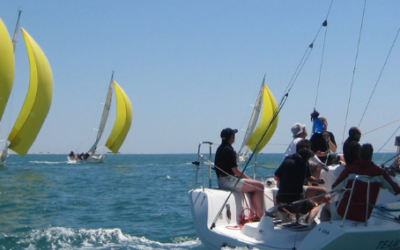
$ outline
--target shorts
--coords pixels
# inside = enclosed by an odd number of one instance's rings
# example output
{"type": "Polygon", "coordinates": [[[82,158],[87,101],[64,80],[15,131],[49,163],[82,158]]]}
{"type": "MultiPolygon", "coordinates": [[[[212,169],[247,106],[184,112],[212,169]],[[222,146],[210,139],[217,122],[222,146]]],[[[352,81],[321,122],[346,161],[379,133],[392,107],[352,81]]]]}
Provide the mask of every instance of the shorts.
{"type": "Polygon", "coordinates": [[[244,179],[240,179],[236,186],[235,185],[238,179],[238,178],[231,176],[224,176],[226,177],[222,177],[218,178],[218,184],[219,188],[225,190],[229,190],[229,191],[233,189],[235,186],[234,191],[241,193],[244,183],[244,179]]]}
{"type": "MultiPolygon", "coordinates": [[[[310,200],[305,200],[301,202],[294,204],[288,204],[286,203],[280,202],[281,205],[285,205],[287,204],[287,206],[283,206],[283,208],[284,208],[291,213],[295,213],[306,214],[312,209],[316,206],[315,202],[314,202],[310,200]]],[[[301,196],[301,197],[305,197],[305,196],[307,189],[310,186],[303,186],[303,190],[301,196]]]]}
{"type": "MultiPolygon", "coordinates": [[[[299,203],[292,205],[283,206],[283,208],[284,208],[291,213],[307,214],[308,213],[317,205],[312,201],[310,200],[306,200],[299,203]]],[[[284,205],[283,203],[282,205],[284,205]]]]}

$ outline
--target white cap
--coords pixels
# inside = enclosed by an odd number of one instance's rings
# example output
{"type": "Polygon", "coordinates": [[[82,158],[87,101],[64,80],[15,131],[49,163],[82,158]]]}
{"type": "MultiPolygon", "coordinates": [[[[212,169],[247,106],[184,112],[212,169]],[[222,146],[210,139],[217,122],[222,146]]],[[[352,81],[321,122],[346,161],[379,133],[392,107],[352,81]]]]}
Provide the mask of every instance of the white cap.
{"type": "Polygon", "coordinates": [[[293,135],[293,137],[296,137],[303,132],[304,132],[306,125],[300,123],[296,123],[292,126],[291,131],[293,135]]]}

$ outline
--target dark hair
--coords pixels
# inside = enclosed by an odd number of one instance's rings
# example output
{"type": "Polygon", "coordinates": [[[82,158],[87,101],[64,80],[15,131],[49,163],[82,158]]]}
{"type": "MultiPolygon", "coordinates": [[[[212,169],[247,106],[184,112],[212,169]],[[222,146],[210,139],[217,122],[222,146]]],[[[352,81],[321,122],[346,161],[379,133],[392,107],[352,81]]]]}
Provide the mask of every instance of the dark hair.
{"type": "Polygon", "coordinates": [[[367,143],[361,146],[361,152],[360,156],[361,160],[372,160],[373,152],[373,148],[371,144],[367,143]]]}
{"type": "Polygon", "coordinates": [[[304,163],[308,161],[313,154],[313,153],[311,150],[311,143],[309,140],[305,139],[304,139],[297,143],[296,148],[296,155],[300,158],[299,160],[304,163]]]}
{"type": "Polygon", "coordinates": [[[360,132],[359,128],[355,127],[351,127],[349,130],[349,137],[353,139],[356,139],[356,135],[360,134],[360,132]]]}
{"type": "Polygon", "coordinates": [[[296,146],[296,152],[297,152],[302,148],[312,149],[311,148],[311,142],[309,140],[305,139],[304,139],[300,141],[299,141],[296,146]]]}

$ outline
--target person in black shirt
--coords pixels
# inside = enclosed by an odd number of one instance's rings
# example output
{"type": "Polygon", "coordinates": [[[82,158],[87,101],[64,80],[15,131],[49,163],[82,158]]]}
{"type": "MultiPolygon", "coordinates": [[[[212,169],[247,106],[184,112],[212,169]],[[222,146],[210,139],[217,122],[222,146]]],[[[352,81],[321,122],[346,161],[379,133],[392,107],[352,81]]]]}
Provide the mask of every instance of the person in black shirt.
{"type": "Polygon", "coordinates": [[[308,182],[324,184],[324,179],[317,179],[311,175],[309,165],[309,159],[313,153],[310,149],[310,140],[304,139],[296,145],[296,154],[290,155],[286,157],[275,173],[274,179],[277,181],[279,187],[276,199],[280,204],[289,204],[302,199],[307,198],[316,197],[315,199],[304,201],[300,208],[296,206],[293,206],[287,210],[294,212],[306,213],[310,211],[308,224],[312,222],[318,213],[319,209],[318,204],[330,202],[330,197],[327,195],[323,196],[322,194],[326,193],[326,189],[324,187],[312,186],[307,186],[304,184],[308,182]]]}
{"type": "Polygon", "coordinates": [[[327,120],[323,117],[319,117],[321,118],[316,118],[321,120],[324,125],[324,127],[323,131],[319,133],[315,132],[310,139],[312,146],[311,148],[322,162],[330,166],[330,162],[327,161],[327,157],[332,151],[333,153],[337,151],[337,147],[336,143],[335,138],[332,132],[327,131],[328,124],[327,120]]]}
{"type": "Polygon", "coordinates": [[[236,129],[226,128],[221,131],[221,137],[222,141],[216,152],[214,164],[218,181],[218,185],[220,189],[231,190],[241,193],[250,193],[252,205],[259,218],[264,214],[264,184],[259,181],[251,179],[250,177],[240,170],[237,164],[237,155],[232,146],[235,141],[235,134],[239,131],[236,129]],[[239,183],[236,179],[241,176],[239,183]]]}
{"type": "Polygon", "coordinates": [[[359,154],[361,147],[359,143],[359,141],[361,137],[361,133],[360,129],[356,127],[353,127],[349,129],[349,136],[346,140],[343,145],[343,149],[344,159],[346,163],[346,165],[352,165],[355,161],[360,159],[360,154],[359,154]]]}

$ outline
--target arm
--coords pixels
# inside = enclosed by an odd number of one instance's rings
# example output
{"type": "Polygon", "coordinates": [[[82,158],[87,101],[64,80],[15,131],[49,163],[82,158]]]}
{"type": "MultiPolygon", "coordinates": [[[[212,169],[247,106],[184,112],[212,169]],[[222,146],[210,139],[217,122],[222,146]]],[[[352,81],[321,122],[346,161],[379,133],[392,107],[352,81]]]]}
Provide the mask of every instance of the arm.
{"type": "Polygon", "coordinates": [[[329,147],[332,152],[336,152],[337,151],[337,147],[330,139],[328,143],[329,145],[329,147]]]}
{"type": "Polygon", "coordinates": [[[252,179],[241,170],[237,167],[233,167],[235,168],[232,168],[232,170],[235,175],[236,176],[240,176],[242,173],[242,177],[248,179],[252,179]]]}
{"type": "Polygon", "coordinates": [[[329,135],[327,142],[331,151],[334,152],[338,151],[337,150],[337,147],[334,135],[330,132],[328,133],[329,135]]]}
{"type": "Polygon", "coordinates": [[[400,189],[399,185],[395,182],[393,180],[387,173],[385,170],[381,169],[380,168],[382,175],[383,178],[382,183],[382,188],[386,189],[393,194],[396,195],[400,194],[400,189]]]}

